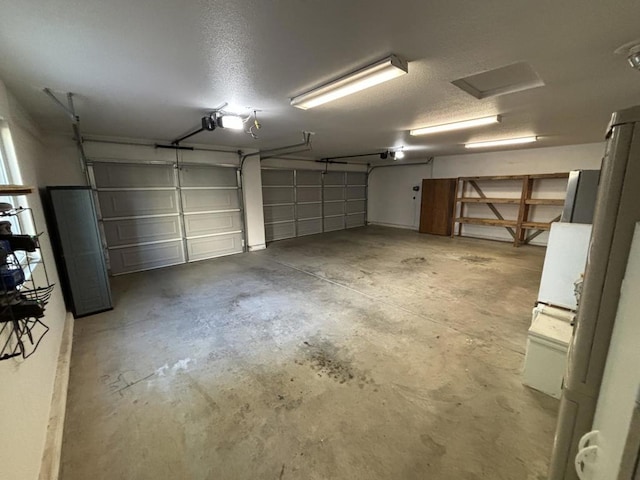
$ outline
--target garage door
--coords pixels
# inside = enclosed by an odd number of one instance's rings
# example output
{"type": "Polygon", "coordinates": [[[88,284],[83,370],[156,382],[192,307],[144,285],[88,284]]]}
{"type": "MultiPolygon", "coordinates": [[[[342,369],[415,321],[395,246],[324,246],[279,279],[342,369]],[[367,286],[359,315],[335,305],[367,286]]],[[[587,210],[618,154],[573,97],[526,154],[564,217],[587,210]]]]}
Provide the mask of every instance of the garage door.
{"type": "Polygon", "coordinates": [[[366,172],[325,172],[309,170],[263,169],[262,172],[265,231],[266,240],[270,241],[337,230],[366,225],[366,172]]]}
{"type": "Polygon", "coordinates": [[[263,169],[261,173],[262,177],[263,207],[264,211],[265,231],[265,236],[267,241],[279,240],[294,237],[296,236],[295,213],[295,197],[294,170],[285,170],[263,169]]]}
{"type": "Polygon", "coordinates": [[[178,177],[172,164],[133,164],[97,162],[92,164],[93,180],[97,195],[100,218],[107,248],[111,273],[115,275],[151,269],[224,255],[242,252],[242,214],[239,201],[239,190],[235,168],[203,166],[182,166],[178,177]]]}

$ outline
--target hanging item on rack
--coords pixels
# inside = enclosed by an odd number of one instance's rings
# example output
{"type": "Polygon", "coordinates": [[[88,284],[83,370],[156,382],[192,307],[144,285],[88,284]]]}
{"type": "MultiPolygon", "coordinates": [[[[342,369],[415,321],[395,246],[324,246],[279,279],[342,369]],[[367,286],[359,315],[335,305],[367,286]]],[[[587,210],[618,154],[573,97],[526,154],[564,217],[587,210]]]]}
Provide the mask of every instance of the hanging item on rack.
{"type": "MultiPolygon", "coordinates": [[[[21,356],[26,359],[34,352],[50,328],[39,319],[44,317],[45,307],[52,293],[54,286],[49,283],[46,268],[39,255],[35,253],[39,248],[38,236],[11,233],[11,221],[0,221],[0,360],[21,356]],[[36,266],[42,269],[42,274],[38,273],[38,278],[44,279],[45,286],[37,286],[34,274],[36,266]]],[[[23,215],[30,215],[30,221],[35,226],[31,208],[14,208],[8,204],[9,209],[0,204],[0,217],[17,217],[23,215]]]]}

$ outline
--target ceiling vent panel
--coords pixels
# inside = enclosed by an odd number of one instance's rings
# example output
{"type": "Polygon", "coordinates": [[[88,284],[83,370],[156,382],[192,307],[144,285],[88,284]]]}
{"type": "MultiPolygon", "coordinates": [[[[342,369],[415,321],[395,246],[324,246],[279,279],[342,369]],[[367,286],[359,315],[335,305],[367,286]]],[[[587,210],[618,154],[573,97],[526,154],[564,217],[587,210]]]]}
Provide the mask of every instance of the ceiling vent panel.
{"type": "Polygon", "coordinates": [[[544,86],[544,82],[529,64],[525,62],[520,62],[462,78],[451,82],[454,85],[478,99],[482,99],[521,91],[542,86],[544,86]]]}

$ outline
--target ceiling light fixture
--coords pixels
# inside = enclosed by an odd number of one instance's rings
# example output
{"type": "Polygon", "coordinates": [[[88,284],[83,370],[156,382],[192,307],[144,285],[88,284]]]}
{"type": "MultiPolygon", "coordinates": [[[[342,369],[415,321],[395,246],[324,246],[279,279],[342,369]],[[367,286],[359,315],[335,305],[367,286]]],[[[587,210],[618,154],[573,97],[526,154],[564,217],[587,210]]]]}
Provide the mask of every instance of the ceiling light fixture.
{"type": "Polygon", "coordinates": [[[531,136],[527,137],[514,138],[501,140],[478,142],[466,143],[464,148],[479,148],[510,145],[521,144],[536,142],[539,138],[536,136],[531,136]]]}
{"type": "Polygon", "coordinates": [[[239,116],[233,115],[223,114],[217,116],[217,122],[218,126],[222,128],[226,128],[238,130],[244,130],[244,123],[243,119],[239,116]]]}
{"type": "Polygon", "coordinates": [[[394,158],[396,160],[401,160],[405,157],[405,153],[401,150],[398,150],[394,152],[391,152],[392,158],[394,158]]]}
{"type": "Polygon", "coordinates": [[[406,61],[395,55],[390,56],[312,90],[291,99],[291,105],[298,108],[306,110],[360,91],[408,73],[408,65],[406,61]]]}
{"type": "Polygon", "coordinates": [[[415,136],[463,129],[490,124],[498,123],[502,122],[500,114],[491,116],[456,122],[425,127],[410,130],[410,135],[415,136]]]}
{"type": "Polygon", "coordinates": [[[640,38],[631,42],[629,42],[616,49],[614,52],[616,54],[621,54],[626,56],[629,65],[636,70],[640,70],[640,38]]]}

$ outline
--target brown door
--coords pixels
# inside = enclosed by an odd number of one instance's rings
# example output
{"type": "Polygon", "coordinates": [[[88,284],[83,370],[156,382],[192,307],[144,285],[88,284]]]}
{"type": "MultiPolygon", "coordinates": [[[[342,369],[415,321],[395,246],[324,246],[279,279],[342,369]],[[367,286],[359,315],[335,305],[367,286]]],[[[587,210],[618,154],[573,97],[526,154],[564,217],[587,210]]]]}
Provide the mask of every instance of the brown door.
{"type": "Polygon", "coordinates": [[[456,179],[424,179],[422,183],[422,192],[421,211],[419,232],[440,235],[450,235],[452,226],[451,219],[455,198],[456,179]]]}

